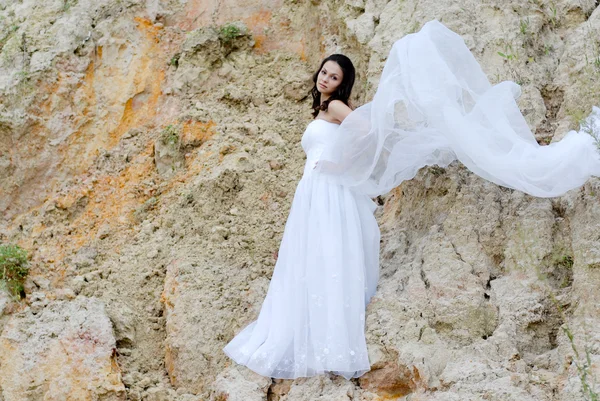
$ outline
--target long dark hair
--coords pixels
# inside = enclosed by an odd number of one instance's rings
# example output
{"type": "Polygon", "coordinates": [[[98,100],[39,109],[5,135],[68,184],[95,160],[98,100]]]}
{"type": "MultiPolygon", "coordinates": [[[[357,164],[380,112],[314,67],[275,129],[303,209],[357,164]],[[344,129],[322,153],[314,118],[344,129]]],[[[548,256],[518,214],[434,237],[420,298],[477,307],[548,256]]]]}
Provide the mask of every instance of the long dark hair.
{"type": "Polygon", "coordinates": [[[312,78],[314,85],[310,92],[313,98],[312,114],[315,119],[320,110],[327,110],[329,102],[336,99],[343,102],[351,108],[349,99],[355,79],[355,69],[350,59],[346,56],[342,54],[332,54],[324,59],[317,70],[313,75],[312,78]],[[320,93],[317,88],[317,82],[318,76],[325,62],[330,61],[330,60],[336,62],[341,68],[343,75],[342,81],[328,99],[321,104],[320,93]]]}

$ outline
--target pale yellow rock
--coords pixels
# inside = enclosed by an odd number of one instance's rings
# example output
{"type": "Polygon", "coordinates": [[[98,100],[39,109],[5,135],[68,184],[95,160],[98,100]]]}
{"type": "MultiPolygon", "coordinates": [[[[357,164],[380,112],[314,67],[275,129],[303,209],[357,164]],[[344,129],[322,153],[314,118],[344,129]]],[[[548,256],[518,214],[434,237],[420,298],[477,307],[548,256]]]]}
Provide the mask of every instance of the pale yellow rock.
{"type": "Polygon", "coordinates": [[[312,74],[324,56],[340,52],[352,58],[358,74],[351,100],[356,107],[372,99],[392,43],[435,17],[462,36],[493,84],[509,79],[523,85],[519,106],[539,142],[557,141],[597,104],[600,90],[600,9],[596,0],[434,0],[400,1],[374,0],[316,1],[111,0],[3,1],[0,22],[0,240],[22,244],[30,251],[34,274],[25,284],[27,298],[20,304],[1,300],[0,381],[5,400],[113,399],[194,401],[232,397],[281,401],[379,400],[406,393],[409,400],[578,401],[583,398],[581,368],[587,349],[593,366],[586,372],[599,384],[600,226],[598,178],[558,199],[536,199],[479,179],[456,162],[445,169],[423,168],[416,177],[383,197],[377,215],[382,231],[381,276],[378,290],[366,312],[366,336],[373,369],[360,380],[346,381],[329,375],[270,384],[226,358],[221,348],[258,314],[271,277],[289,208],[305,159],[299,140],[310,118],[312,74]],[[179,125],[182,146],[154,160],[152,145],[168,125],[179,125]],[[109,306],[105,313],[97,302],[80,297],[99,298],[109,306]],[[226,27],[242,35],[223,36],[226,27]],[[122,368],[127,388],[120,382],[122,368]]]}
{"type": "Polygon", "coordinates": [[[121,370],[115,359],[115,342],[110,321],[105,313],[103,303],[96,299],[79,297],[71,301],[54,301],[34,316],[29,310],[12,315],[4,327],[0,340],[0,386],[5,400],[61,400],[65,399],[80,400],[96,400],[100,398],[107,400],[125,400],[125,389],[121,379],[121,370]]]}

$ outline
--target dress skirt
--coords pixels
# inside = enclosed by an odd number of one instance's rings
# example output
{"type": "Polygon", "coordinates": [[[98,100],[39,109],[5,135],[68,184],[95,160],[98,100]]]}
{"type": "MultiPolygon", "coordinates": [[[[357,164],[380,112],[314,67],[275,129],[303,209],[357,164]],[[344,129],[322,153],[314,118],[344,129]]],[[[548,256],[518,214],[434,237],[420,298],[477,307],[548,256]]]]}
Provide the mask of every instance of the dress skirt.
{"type": "Polygon", "coordinates": [[[329,182],[326,176],[314,172],[308,162],[304,174],[296,189],[280,246],[277,260],[266,296],[257,319],[244,328],[224,349],[225,353],[237,362],[266,377],[293,379],[312,376],[329,371],[349,378],[358,377],[370,370],[365,337],[365,309],[376,288],[378,278],[380,230],[373,214],[377,204],[367,196],[357,194],[346,187],[329,182]]]}

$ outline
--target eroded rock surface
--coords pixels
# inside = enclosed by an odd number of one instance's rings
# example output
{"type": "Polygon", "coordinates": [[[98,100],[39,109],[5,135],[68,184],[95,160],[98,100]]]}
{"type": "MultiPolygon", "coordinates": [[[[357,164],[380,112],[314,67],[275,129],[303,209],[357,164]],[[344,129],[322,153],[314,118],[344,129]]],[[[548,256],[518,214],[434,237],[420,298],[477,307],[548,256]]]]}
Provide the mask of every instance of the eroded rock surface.
{"type": "Polygon", "coordinates": [[[106,313],[103,302],[92,298],[78,297],[71,301],[55,301],[36,312],[30,309],[12,315],[6,324],[0,338],[0,386],[4,400],[63,399],[92,400],[126,400],[125,387],[121,380],[121,371],[115,359],[116,346],[111,323],[106,313]]]}
{"type": "Polygon", "coordinates": [[[25,285],[26,298],[18,302],[1,298],[2,357],[0,380],[6,400],[26,394],[31,400],[66,397],[147,400],[458,400],[583,400],[581,367],[599,383],[598,290],[600,286],[600,184],[597,178],[557,199],[538,199],[486,182],[455,162],[446,169],[429,167],[379,200],[377,215],[382,231],[380,285],[367,311],[367,337],[372,370],[359,379],[347,381],[331,375],[293,380],[268,380],[232,363],[221,349],[243,327],[256,318],[269,283],[289,208],[305,160],[299,139],[309,120],[311,74],[325,55],[341,52],[351,57],[358,73],[352,99],[356,106],[371,100],[391,44],[435,17],[462,36],[493,84],[510,79],[523,86],[519,106],[540,144],[558,141],[600,102],[600,8],[596,0],[520,1],[398,1],[376,0],[297,1],[113,0],[0,1],[0,212],[0,241],[20,244],[31,253],[31,273],[25,285]],[[76,369],[77,361],[92,365],[84,372],[76,369]],[[60,347],[71,343],[74,355],[60,347]],[[584,365],[587,353],[593,366],[584,365]]]}

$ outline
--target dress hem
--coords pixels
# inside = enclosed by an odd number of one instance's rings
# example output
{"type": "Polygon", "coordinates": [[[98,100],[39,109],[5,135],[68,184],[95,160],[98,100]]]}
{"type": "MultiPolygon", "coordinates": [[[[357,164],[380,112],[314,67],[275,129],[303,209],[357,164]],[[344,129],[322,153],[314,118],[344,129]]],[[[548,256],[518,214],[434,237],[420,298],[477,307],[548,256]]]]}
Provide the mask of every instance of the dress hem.
{"type": "Polygon", "coordinates": [[[330,373],[341,376],[349,380],[353,378],[357,378],[363,375],[371,370],[371,368],[366,369],[362,369],[351,371],[321,370],[317,370],[314,374],[301,375],[303,374],[297,375],[292,373],[286,374],[277,374],[269,373],[265,371],[251,367],[239,361],[240,359],[235,356],[228,351],[223,347],[223,352],[230,358],[234,361],[239,365],[243,366],[264,377],[279,379],[288,379],[307,378],[328,373],[330,373]]]}

